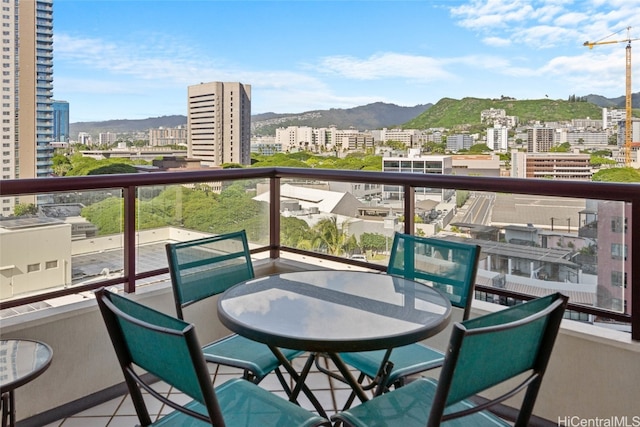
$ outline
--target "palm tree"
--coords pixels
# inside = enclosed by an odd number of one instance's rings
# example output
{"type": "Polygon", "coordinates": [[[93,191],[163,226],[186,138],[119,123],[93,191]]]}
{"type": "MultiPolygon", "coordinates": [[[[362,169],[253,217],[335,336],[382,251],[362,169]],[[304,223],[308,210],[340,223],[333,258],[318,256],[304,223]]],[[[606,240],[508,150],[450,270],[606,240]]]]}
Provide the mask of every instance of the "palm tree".
{"type": "Polygon", "coordinates": [[[332,216],[320,220],[313,228],[313,234],[310,241],[312,248],[322,250],[329,254],[339,256],[344,254],[350,252],[358,246],[357,241],[354,236],[349,236],[346,230],[349,222],[345,221],[338,225],[337,216],[332,216]]]}

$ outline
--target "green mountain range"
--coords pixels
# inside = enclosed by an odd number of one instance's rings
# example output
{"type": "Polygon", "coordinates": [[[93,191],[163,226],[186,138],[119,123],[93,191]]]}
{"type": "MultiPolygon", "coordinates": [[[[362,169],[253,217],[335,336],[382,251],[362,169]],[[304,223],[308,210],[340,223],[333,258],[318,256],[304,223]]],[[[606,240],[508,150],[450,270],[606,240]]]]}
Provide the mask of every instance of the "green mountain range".
{"type": "Polygon", "coordinates": [[[457,100],[449,98],[443,98],[435,105],[420,115],[404,124],[403,128],[416,129],[440,128],[455,129],[466,129],[481,124],[481,111],[491,109],[504,109],[507,116],[517,116],[520,123],[525,124],[533,121],[548,122],[563,121],[580,118],[602,119],[602,108],[590,102],[572,102],[561,100],[542,99],[536,100],[515,100],[510,98],[496,99],[465,98],[461,100],[457,100]]]}
{"type": "MultiPolygon", "coordinates": [[[[624,97],[610,99],[597,95],[589,95],[576,102],[549,99],[521,100],[505,97],[498,99],[464,98],[460,100],[444,98],[435,104],[424,104],[411,107],[405,107],[380,102],[348,109],[315,110],[302,113],[281,114],[273,113],[252,115],[252,134],[257,135],[275,135],[275,128],[291,126],[326,127],[335,126],[340,129],[354,128],[360,130],[368,130],[397,127],[422,129],[435,128],[446,128],[456,130],[468,130],[480,125],[480,111],[492,108],[505,110],[506,115],[518,117],[519,123],[524,124],[534,121],[547,122],[563,121],[582,118],[600,119],[602,115],[602,108],[624,108],[624,97]]],[[[101,132],[131,133],[144,132],[151,128],[185,126],[188,118],[182,115],[173,115],[139,120],[115,120],[96,122],[79,122],[70,124],[70,134],[75,137],[79,132],[87,132],[96,136],[101,132]]],[[[640,102],[640,93],[633,94],[634,106],[640,102]]]]}

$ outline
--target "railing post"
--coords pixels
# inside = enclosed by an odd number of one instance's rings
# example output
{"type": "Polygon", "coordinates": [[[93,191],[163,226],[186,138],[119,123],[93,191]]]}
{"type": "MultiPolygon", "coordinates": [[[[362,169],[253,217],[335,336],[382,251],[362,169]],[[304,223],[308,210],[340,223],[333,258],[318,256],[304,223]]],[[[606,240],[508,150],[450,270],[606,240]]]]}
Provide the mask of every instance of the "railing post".
{"type": "Polygon", "coordinates": [[[270,239],[270,259],[278,259],[280,255],[280,178],[274,176],[270,178],[270,214],[269,221],[270,227],[269,231],[270,239]]]}
{"type": "Polygon", "coordinates": [[[633,340],[640,341],[640,243],[640,197],[636,197],[631,204],[631,214],[630,223],[631,241],[632,243],[629,249],[631,257],[631,334],[633,340]]]}
{"type": "Polygon", "coordinates": [[[135,293],[136,261],[136,191],[137,187],[133,186],[123,187],[124,209],[123,208],[124,221],[124,227],[123,231],[124,239],[123,248],[124,254],[124,289],[126,293],[135,293]]]}
{"type": "Polygon", "coordinates": [[[404,234],[414,234],[415,212],[415,190],[413,186],[406,184],[404,186],[404,234]]]}

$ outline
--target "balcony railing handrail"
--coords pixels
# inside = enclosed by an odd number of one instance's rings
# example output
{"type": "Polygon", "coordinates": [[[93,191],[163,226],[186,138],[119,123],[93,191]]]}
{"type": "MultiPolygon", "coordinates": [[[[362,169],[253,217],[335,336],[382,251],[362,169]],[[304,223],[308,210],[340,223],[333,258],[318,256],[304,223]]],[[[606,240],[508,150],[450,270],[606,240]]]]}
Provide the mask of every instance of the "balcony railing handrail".
{"type": "MultiPolygon", "coordinates": [[[[262,178],[271,180],[270,211],[270,245],[258,250],[269,250],[271,258],[277,258],[280,252],[279,223],[279,184],[281,179],[295,178],[390,185],[404,187],[405,232],[413,232],[413,215],[406,215],[414,212],[414,188],[427,187],[475,191],[565,197],[627,202],[631,204],[630,232],[632,242],[640,242],[640,185],[631,183],[593,182],[470,176],[343,170],[272,167],[263,168],[219,169],[176,172],[156,172],[152,173],[4,180],[0,186],[0,197],[102,189],[122,189],[125,203],[124,214],[124,277],[82,286],[82,291],[122,282],[129,293],[135,291],[135,280],[148,276],[149,272],[136,274],[135,243],[135,189],[146,186],[255,179],[262,178]]],[[[631,324],[633,340],[640,340],[640,267],[631,271],[632,303],[631,324]]],[[[78,292],[78,286],[66,289],[0,302],[0,309],[78,292]]],[[[640,266],[640,249],[630,250],[631,265],[640,266]]],[[[599,313],[598,309],[589,308],[590,313],[599,313]]],[[[606,316],[607,310],[600,310],[606,316]]]]}
{"type": "Polygon", "coordinates": [[[623,201],[631,203],[640,201],[638,183],[624,183],[557,180],[429,174],[302,168],[267,167],[261,168],[200,170],[196,171],[105,175],[4,180],[0,188],[0,196],[21,195],[28,194],[114,188],[124,188],[132,185],[136,186],[159,185],[214,181],[227,181],[235,179],[268,178],[274,177],[287,178],[309,178],[348,182],[361,182],[400,186],[409,185],[415,187],[431,187],[505,193],[510,193],[623,201]]]}

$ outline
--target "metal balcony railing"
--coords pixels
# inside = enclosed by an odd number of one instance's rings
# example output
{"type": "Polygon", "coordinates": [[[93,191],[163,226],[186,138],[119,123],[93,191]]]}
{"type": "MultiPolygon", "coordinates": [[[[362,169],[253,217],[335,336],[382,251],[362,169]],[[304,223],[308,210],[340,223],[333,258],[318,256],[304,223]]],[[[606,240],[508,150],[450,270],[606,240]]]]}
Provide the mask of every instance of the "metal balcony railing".
{"type": "MultiPolygon", "coordinates": [[[[167,268],[151,271],[139,272],[136,263],[136,199],[137,189],[146,186],[258,179],[268,179],[270,184],[269,227],[269,245],[253,249],[254,253],[268,251],[270,258],[278,258],[281,251],[299,253],[356,265],[363,265],[383,271],[383,266],[282,246],[280,240],[280,183],[282,179],[301,179],[399,186],[403,192],[404,233],[414,233],[415,189],[423,187],[501,193],[578,198],[624,202],[630,205],[629,229],[632,243],[640,242],[640,188],[639,184],[617,183],[601,183],[581,181],[562,181],[404,173],[288,168],[276,167],[268,168],[228,169],[222,170],[112,175],[35,179],[4,180],[0,188],[0,197],[35,195],[46,193],[69,192],[109,189],[120,189],[124,200],[123,257],[124,271],[122,277],[104,280],[87,285],[82,285],[0,302],[0,309],[39,302],[48,299],[114,285],[123,284],[126,292],[135,292],[136,280],[167,273],[167,268]]],[[[630,322],[632,339],[640,341],[640,268],[632,268],[628,278],[631,289],[631,315],[583,305],[570,305],[572,310],[624,322],[630,322]]],[[[529,299],[529,296],[489,286],[478,285],[477,290],[514,299],[529,299]]],[[[640,266],[640,250],[628,249],[632,266],[640,266]]]]}

